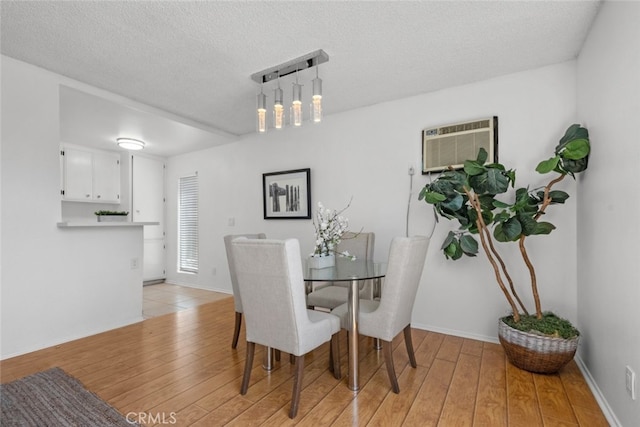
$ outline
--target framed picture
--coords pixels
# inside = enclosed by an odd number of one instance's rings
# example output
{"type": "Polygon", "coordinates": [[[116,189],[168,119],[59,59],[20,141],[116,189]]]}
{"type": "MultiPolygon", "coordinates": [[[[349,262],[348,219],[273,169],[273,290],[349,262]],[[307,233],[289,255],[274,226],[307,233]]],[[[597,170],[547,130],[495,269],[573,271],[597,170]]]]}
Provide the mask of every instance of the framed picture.
{"type": "Polygon", "coordinates": [[[311,211],[310,176],[310,168],[268,173],[263,173],[263,199],[264,219],[311,219],[311,211]]]}

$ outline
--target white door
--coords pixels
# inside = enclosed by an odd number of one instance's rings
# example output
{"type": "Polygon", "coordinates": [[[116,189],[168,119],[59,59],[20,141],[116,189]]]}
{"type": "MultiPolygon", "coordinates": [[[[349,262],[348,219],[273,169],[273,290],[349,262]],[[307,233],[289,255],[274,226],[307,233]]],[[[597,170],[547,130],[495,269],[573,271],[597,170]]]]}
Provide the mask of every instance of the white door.
{"type": "Polygon", "coordinates": [[[164,211],[165,200],[164,193],[164,162],[143,157],[132,156],[132,220],[139,222],[159,222],[159,225],[149,226],[144,226],[144,248],[143,271],[143,281],[151,281],[165,279],[165,246],[164,211]]]}

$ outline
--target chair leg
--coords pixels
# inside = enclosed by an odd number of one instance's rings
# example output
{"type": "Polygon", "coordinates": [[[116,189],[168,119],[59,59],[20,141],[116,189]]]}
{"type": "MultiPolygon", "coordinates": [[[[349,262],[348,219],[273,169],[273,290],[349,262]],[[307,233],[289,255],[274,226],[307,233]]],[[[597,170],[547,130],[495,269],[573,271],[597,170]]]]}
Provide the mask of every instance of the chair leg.
{"type": "Polygon", "coordinates": [[[340,355],[339,346],[339,333],[337,333],[332,335],[330,346],[330,371],[333,371],[334,378],[339,379],[341,378],[340,358],[339,353],[340,355]]]}
{"type": "Polygon", "coordinates": [[[404,337],[407,351],[411,366],[414,368],[418,367],[417,366],[412,342],[411,329],[410,324],[404,328],[404,337]]]}
{"type": "Polygon", "coordinates": [[[304,355],[299,356],[295,356],[295,369],[294,382],[292,394],[291,404],[289,416],[292,420],[297,414],[299,404],[300,394],[302,387],[303,378],[304,362],[304,355]]]}
{"type": "Polygon", "coordinates": [[[242,313],[238,312],[235,312],[235,325],[232,343],[232,349],[236,349],[238,340],[239,337],[242,320],[242,313]]]}
{"type": "Polygon", "coordinates": [[[393,392],[397,394],[399,393],[399,387],[396,376],[394,366],[392,354],[392,344],[390,341],[386,341],[382,340],[382,347],[385,359],[385,363],[392,388],[393,392]]]}
{"type": "Polygon", "coordinates": [[[280,361],[281,357],[281,351],[277,349],[275,349],[275,359],[276,361],[280,361]]]}
{"type": "Polygon", "coordinates": [[[333,336],[330,342],[329,362],[329,371],[332,373],[334,373],[334,357],[333,350],[334,352],[333,336]]]}
{"type": "Polygon", "coordinates": [[[255,350],[255,343],[251,342],[247,342],[246,358],[245,362],[245,366],[243,379],[241,387],[241,395],[245,395],[247,391],[250,379],[253,362],[254,358],[255,350]]]}

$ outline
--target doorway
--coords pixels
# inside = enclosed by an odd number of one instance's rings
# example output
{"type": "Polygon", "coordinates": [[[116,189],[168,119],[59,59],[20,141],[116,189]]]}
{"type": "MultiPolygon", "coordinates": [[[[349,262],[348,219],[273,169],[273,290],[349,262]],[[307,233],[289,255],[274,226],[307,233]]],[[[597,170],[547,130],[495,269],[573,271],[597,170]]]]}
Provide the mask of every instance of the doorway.
{"type": "Polygon", "coordinates": [[[165,166],[163,161],[139,156],[132,156],[132,220],[136,222],[158,222],[158,225],[143,226],[144,244],[143,273],[143,283],[162,281],[166,278],[165,257],[165,197],[164,193],[165,183],[165,166]]]}

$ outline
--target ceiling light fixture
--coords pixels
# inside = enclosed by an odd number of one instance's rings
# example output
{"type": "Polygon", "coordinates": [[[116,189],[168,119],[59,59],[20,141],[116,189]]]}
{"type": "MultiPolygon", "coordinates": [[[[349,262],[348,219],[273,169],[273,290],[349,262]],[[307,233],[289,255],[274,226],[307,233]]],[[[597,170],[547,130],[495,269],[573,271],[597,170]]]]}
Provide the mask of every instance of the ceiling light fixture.
{"type": "MultiPolygon", "coordinates": [[[[328,61],[330,57],[321,49],[279,65],[251,75],[251,78],[262,85],[273,80],[277,80],[277,87],[274,92],[274,128],[281,129],[284,125],[283,92],[280,86],[280,78],[296,72],[296,79],[293,85],[293,91],[292,102],[290,112],[290,123],[295,127],[301,126],[303,121],[302,102],[302,85],[298,81],[298,76],[299,72],[314,67],[316,68],[316,77],[313,81],[313,95],[311,107],[311,121],[318,123],[322,120],[322,107],[321,103],[322,93],[322,81],[318,76],[318,65],[328,61]]],[[[257,128],[259,133],[266,132],[266,122],[265,125],[265,130],[261,130],[260,124],[261,116],[266,110],[266,99],[263,94],[261,86],[261,91],[258,97],[258,103],[257,114],[258,126],[257,128]]]]}
{"type": "Polygon", "coordinates": [[[259,133],[263,133],[267,131],[266,116],[266,96],[263,92],[261,86],[261,92],[257,96],[257,130],[259,133]]]}
{"type": "Polygon", "coordinates": [[[298,82],[298,74],[296,71],[296,80],[293,84],[293,91],[291,113],[291,121],[293,125],[298,127],[302,125],[302,86],[298,82]]]}
{"type": "Polygon", "coordinates": [[[311,118],[313,122],[317,123],[321,122],[322,118],[322,80],[318,76],[318,68],[316,65],[316,78],[312,80],[313,88],[312,96],[311,113],[311,118]]]}
{"type": "Polygon", "coordinates": [[[277,129],[282,129],[284,122],[284,116],[283,95],[283,91],[280,87],[280,82],[278,78],[278,85],[274,92],[274,112],[273,110],[274,118],[274,127],[277,129]]]}
{"type": "Polygon", "coordinates": [[[144,148],[146,144],[142,141],[136,139],[130,138],[117,138],[116,140],[118,145],[122,148],[129,150],[140,150],[144,148]]]}

